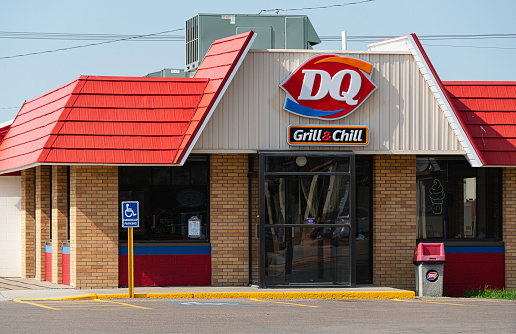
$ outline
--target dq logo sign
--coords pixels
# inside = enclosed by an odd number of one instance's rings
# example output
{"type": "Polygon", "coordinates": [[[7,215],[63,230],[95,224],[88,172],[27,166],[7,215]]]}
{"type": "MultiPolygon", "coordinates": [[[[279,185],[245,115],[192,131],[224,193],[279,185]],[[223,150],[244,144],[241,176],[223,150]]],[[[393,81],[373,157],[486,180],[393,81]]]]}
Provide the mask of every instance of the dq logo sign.
{"type": "Polygon", "coordinates": [[[360,106],[377,87],[371,80],[372,64],[356,58],[326,54],[313,57],[308,60],[293,72],[280,86],[287,93],[284,109],[295,114],[306,117],[317,118],[325,120],[334,120],[347,116],[360,106]]]}
{"type": "Polygon", "coordinates": [[[439,276],[438,272],[434,270],[429,270],[426,275],[427,280],[431,282],[436,282],[439,276]]]}

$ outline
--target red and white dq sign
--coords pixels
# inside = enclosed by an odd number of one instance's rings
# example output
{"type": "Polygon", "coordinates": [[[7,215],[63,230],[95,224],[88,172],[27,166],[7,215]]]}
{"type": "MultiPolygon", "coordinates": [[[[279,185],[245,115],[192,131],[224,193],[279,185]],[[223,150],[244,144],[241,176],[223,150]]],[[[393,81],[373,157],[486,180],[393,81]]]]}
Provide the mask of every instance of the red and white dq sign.
{"type": "Polygon", "coordinates": [[[437,271],[431,270],[427,272],[426,276],[427,280],[431,282],[434,282],[438,279],[439,275],[437,271]]]}
{"type": "Polygon", "coordinates": [[[280,86],[287,94],[284,106],[285,110],[301,116],[329,120],[339,119],[350,114],[366,100],[377,87],[371,80],[372,64],[360,59],[350,57],[328,54],[312,57],[295,70],[280,86]]]}

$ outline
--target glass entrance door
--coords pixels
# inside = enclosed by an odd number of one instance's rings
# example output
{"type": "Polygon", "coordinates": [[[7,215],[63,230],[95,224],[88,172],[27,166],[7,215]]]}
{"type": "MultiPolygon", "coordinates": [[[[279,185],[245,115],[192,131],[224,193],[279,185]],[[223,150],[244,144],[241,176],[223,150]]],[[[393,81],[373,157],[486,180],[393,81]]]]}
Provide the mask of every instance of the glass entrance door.
{"type": "Polygon", "coordinates": [[[298,154],[294,155],[264,154],[260,156],[260,164],[263,168],[260,192],[261,203],[260,226],[261,273],[260,286],[285,285],[310,285],[333,284],[351,286],[355,285],[354,264],[354,238],[349,237],[355,235],[354,212],[354,179],[351,174],[354,169],[354,156],[350,154],[330,155],[298,154]]]}

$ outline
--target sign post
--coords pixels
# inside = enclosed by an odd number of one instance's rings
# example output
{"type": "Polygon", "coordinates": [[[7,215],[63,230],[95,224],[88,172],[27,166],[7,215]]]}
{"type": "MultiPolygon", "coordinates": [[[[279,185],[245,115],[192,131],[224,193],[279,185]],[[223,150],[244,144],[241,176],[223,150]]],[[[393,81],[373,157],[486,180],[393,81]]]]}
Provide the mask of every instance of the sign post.
{"type": "Polygon", "coordinates": [[[139,228],[139,201],[123,201],[122,204],[122,228],[128,228],[128,278],[129,298],[134,298],[134,265],[133,242],[133,231],[134,227],[139,228]]]}

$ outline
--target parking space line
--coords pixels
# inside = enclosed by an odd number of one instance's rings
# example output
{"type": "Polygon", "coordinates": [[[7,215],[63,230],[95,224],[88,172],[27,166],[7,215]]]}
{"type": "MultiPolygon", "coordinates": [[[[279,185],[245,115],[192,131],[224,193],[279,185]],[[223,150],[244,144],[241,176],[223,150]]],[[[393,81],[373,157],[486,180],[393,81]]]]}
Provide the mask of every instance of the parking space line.
{"type": "Polygon", "coordinates": [[[81,302],[73,302],[62,300],[46,300],[40,303],[18,299],[15,299],[14,302],[22,303],[48,309],[55,310],[118,310],[135,308],[140,309],[153,309],[151,308],[145,307],[119,302],[110,301],[98,299],[79,301],[81,302]],[[99,306],[98,302],[105,303],[106,306],[98,307],[99,306]]]}
{"type": "Polygon", "coordinates": [[[12,301],[14,301],[15,302],[27,304],[40,307],[49,309],[54,310],[59,310],[59,309],[44,305],[32,302],[25,301],[16,299],[12,301]]]}
{"type": "Polygon", "coordinates": [[[396,299],[392,299],[395,301],[407,302],[412,303],[422,303],[441,304],[446,305],[463,306],[467,306],[465,307],[474,306],[479,306],[477,305],[470,305],[454,303],[439,302],[435,302],[427,300],[408,300],[396,299]]]}
{"type": "Polygon", "coordinates": [[[261,300],[253,298],[249,298],[250,300],[262,302],[275,303],[291,305],[299,306],[304,307],[312,307],[316,308],[321,306],[315,306],[299,304],[285,302],[281,302],[269,300],[261,300]]]}
{"type": "Polygon", "coordinates": [[[134,305],[129,304],[120,302],[116,302],[100,299],[94,299],[95,301],[107,303],[117,304],[134,308],[143,309],[153,309],[151,308],[150,308],[134,305]]]}

